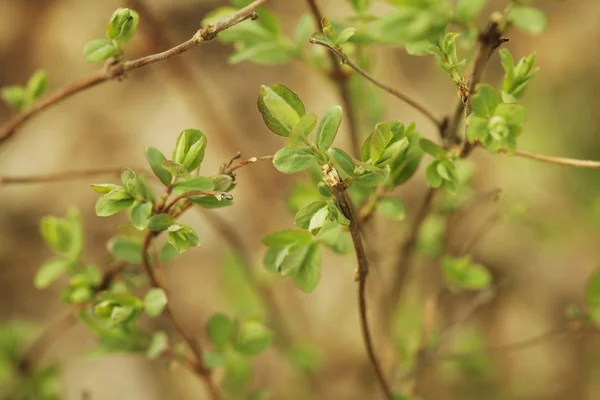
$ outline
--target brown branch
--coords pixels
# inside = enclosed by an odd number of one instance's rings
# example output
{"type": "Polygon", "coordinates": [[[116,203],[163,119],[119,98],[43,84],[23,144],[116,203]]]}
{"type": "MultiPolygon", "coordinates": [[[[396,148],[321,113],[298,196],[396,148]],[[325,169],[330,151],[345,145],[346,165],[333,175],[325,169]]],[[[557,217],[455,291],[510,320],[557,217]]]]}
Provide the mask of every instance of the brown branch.
{"type": "Polygon", "coordinates": [[[325,47],[332,53],[339,57],[342,63],[346,64],[369,81],[378,87],[386,91],[411,106],[422,114],[435,125],[437,129],[441,130],[445,121],[440,120],[430,111],[426,107],[412,99],[411,97],[399,91],[392,87],[377,80],[351,60],[339,49],[323,41],[317,39],[311,38],[310,43],[319,45],[325,47]]]}
{"type": "MultiPolygon", "coordinates": [[[[122,168],[118,168],[106,168],[75,171],[67,171],[54,173],[25,176],[4,176],[0,175],[0,186],[7,185],[35,184],[40,183],[52,183],[73,180],[89,178],[106,175],[114,175],[118,176],[122,173],[122,168]]],[[[144,171],[141,169],[137,170],[142,170],[145,175],[152,176],[154,175],[149,171],[144,171]]]]}
{"type": "Polygon", "coordinates": [[[252,164],[262,161],[272,161],[274,157],[273,155],[262,156],[258,157],[252,157],[248,159],[240,161],[235,165],[233,165],[234,161],[235,161],[241,158],[241,152],[237,152],[239,153],[228,162],[223,164],[220,169],[220,173],[231,176],[232,178],[236,178],[234,172],[241,168],[246,166],[252,164]]]}
{"type": "MultiPolygon", "coordinates": [[[[600,161],[584,160],[575,159],[563,157],[552,156],[544,155],[522,150],[516,150],[513,155],[547,163],[581,168],[596,169],[600,169],[600,161]]],[[[501,149],[498,153],[508,153],[508,149],[501,149]]]]}
{"type": "MultiPolygon", "coordinates": [[[[348,122],[349,131],[353,155],[358,158],[361,150],[361,142],[357,120],[353,108],[349,84],[348,85],[349,76],[343,70],[336,58],[334,54],[328,52],[331,68],[329,75],[330,79],[334,82],[337,87],[342,103],[343,108],[346,113],[346,119],[348,122]]],[[[315,0],[307,0],[309,7],[317,28],[320,30],[323,16],[315,0]]]]}
{"type": "Polygon", "coordinates": [[[369,271],[369,264],[363,244],[360,229],[357,218],[355,217],[351,201],[347,195],[345,186],[334,167],[328,164],[323,167],[323,173],[325,182],[330,186],[341,211],[350,222],[348,228],[350,232],[352,239],[358,263],[357,269],[355,273],[355,279],[358,283],[358,302],[360,318],[360,322],[363,338],[370,362],[374,370],[378,382],[387,400],[392,400],[393,397],[392,392],[376,356],[369,326],[368,321],[366,299],[366,284],[369,271]]]}
{"type": "Polygon", "coordinates": [[[205,190],[196,190],[194,191],[187,192],[177,196],[169,203],[165,206],[161,208],[163,213],[168,213],[175,205],[179,201],[191,197],[196,196],[209,195],[213,196],[220,201],[224,199],[232,201],[233,197],[230,193],[205,190]]]}
{"type": "MultiPolygon", "coordinates": [[[[203,382],[209,394],[211,399],[216,400],[220,399],[220,395],[212,377],[212,371],[204,365],[203,358],[204,352],[199,343],[187,334],[180,323],[175,317],[168,302],[164,308],[164,312],[181,337],[187,344],[194,355],[195,359],[195,366],[194,370],[196,374],[203,382]]],[[[142,259],[143,265],[153,287],[167,291],[152,267],[149,255],[149,249],[153,238],[158,234],[149,230],[145,235],[142,247],[142,259]]]]}
{"type": "Polygon", "coordinates": [[[103,70],[98,71],[87,77],[68,83],[24,112],[16,115],[0,127],[0,146],[10,139],[21,125],[42,111],[77,93],[113,79],[121,77],[128,71],[169,59],[185,52],[198,45],[213,40],[221,32],[249,18],[256,18],[255,9],[269,0],[257,0],[214,25],[210,25],[197,31],[189,40],[163,52],[151,55],[130,61],[119,63],[108,62],[103,70]]]}

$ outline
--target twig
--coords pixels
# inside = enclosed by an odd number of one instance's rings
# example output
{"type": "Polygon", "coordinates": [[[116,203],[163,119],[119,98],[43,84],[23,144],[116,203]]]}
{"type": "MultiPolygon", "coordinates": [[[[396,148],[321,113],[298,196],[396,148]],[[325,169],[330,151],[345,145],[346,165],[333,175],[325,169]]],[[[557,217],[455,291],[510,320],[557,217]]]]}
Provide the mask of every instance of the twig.
{"type": "Polygon", "coordinates": [[[252,157],[248,159],[241,161],[235,165],[233,165],[234,161],[239,159],[241,157],[241,153],[237,152],[239,153],[234,157],[227,163],[223,164],[220,169],[220,173],[223,174],[228,175],[235,179],[235,175],[234,172],[241,168],[246,166],[252,164],[262,161],[272,161],[274,157],[273,155],[262,156],[258,157],[252,157]]]}
{"type": "Polygon", "coordinates": [[[213,40],[221,32],[249,18],[256,18],[255,9],[269,0],[257,0],[214,25],[210,25],[197,31],[189,40],[163,52],[151,55],[134,60],[116,64],[109,61],[104,69],[96,72],[89,76],[69,83],[35,104],[25,112],[16,115],[0,127],[0,146],[12,137],[19,127],[37,114],[55,104],[77,93],[112,79],[122,77],[125,72],[151,64],[169,59],[187,51],[198,45],[213,40]]]}
{"type": "MultiPolygon", "coordinates": [[[[7,185],[33,184],[42,183],[52,183],[80,179],[89,178],[97,176],[110,175],[114,175],[118,176],[122,173],[122,168],[118,168],[109,168],[95,169],[76,171],[68,171],[38,175],[22,176],[4,176],[0,175],[0,186],[7,185]]],[[[146,176],[154,176],[150,171],[144,171],[141,169],[137,169],[137,171],[143,171],[146,176]]]]}
{"type": "MultiPolygon", "coordinates": [[[[336,85],[343,104],[343,108],[346,113],[346,119],[348,123],[350,137],[353,154],[355,157],[359,157],[361,148],[361,143],[358,126],[352,103],[350,88],[348,82],[349,77],[343,70],[337,61],[335,55],[328,52],[331,67],[330,78],[336,85]]],[[[323,16],[315,0],[307,0],[309,7],[318,30],[320,30],[323,16]]]]}
{"type": "Polygon", "coordinates": [[[169,203],[163,207],[161,212],[168,213],[175,204],[180,200],[195,196],[210,195],[216,198],[220,201],[224,199],[232,201],[233,197],[230,193],[205,190],[196,190],[194,191],[190,191],[177,196],[169,203]]]}
{"type": "MultiPolygon", "coordinates": [[[[195,366],[194,370],[204,383],[208,392],[213,400],[220,400],[220,395],[216,386],[212,378],[212,371],[203,364],[203,351],[198,342],[191,337],[187,335],[185,331],[179,322],[175,317],[168,302],[164,309],[164,313],[169,319],[174,327],[185,342],[187,343],[195,358],[195,366]]],[[[142,259],[143,265],[153,287],[166,291],[152,267],[149,255],[149,249],[153,238],[157,236],[155,232],[149,231],[145,235],[142,247],[142,259]]]]}
{"type": "Polygon", "coordinates": [[[403,101],[421,113],[439,129],[441,130],[444,122],[440,120],[430,111],[424,106],[414,100],[409,96],[397,90],[390,86],[379,81],[364,70],[346,56],[342,51],[326,42],[317,39],[311,38],[310,43],[319,45],[324,47],[341,59],[341,62],[347,65],[375,85],[403,101]]]}
{"type": "MultiPolygon", "coordinates": [[[[554,164],[575,167],[581,168],[596,169],[600,169],[600,161],[584,160],[575,159],[563,157],[551,156],[539,154],[523,150],[516,150],[513,155],[517,156],[532,159],[538,161],[554,164]]],[[[498,153],[508,153],[508,149],[501,149],[498,153]]]]}
{"type": "Polygon", "coordinates": [[[392,392],[379,363],[376,356],[367,317],[366,292],[366,284],[369,271],[369,264],[363,244],[361,236],[361,232],[351,204],[351,200],[347,196],[346,189],[337,172],[331,164],[326,164],[323,168],[324,181],[331,187],[334,196],[337,201],[341,211],[350,222],[348,228],[350,232],[352,239],[358,263],[357,269],[355,273],[355,278],[358,282],[358,301],[361,329],[366,349],[371,363],[376,375],[378,382],[384,393],[387,400],[393,400],[392,392]]]}

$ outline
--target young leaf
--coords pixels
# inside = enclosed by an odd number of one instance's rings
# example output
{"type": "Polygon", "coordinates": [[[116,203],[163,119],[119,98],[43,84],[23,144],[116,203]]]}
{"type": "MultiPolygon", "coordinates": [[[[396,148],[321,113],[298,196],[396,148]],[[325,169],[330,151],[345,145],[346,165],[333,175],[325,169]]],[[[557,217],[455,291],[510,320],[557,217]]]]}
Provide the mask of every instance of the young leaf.
{"type": "Polygon", "coordinates": [[[47,89],[48,83],[48,77],[46,72],[42,70],[38,70],[30,77],[27,83],[26,90],[28,94],[31,99],[37,99],[41,97],[47,89]]]}
{"type": "Polygon", "coordinates": [[[294,173],[299,172],[310,167],[318,160],[311,150],[307,148],[282,148],[274,154],[273,164],[278,171],[285,173],[294,173]]]}
{"type": "Polygon", "coordinates": [[[182,165],[170,160],[166,160],[161,163],[161,166],[175,177],[178,178],[189,179],[191,175],[187,168],[182,165]]]}
{"type": "Polygon", "coordinates": [[[85,45],[83,51],[85,59],[88,63],[92,63],[100,61],[105,60],[115,55],[119,50],[113,43],[112,41],[105,39],[97,39],[89,42],[85,45]]]}
{"type": "Polygon", "coordinates": [[[419,145],[421,150],[435,158],[443,158],[447,156],[446,151],[441,147],[436,144],[429,139],[421,138],[419,141],[419,145]]]}
{"type": "Polygon", "coordinates": [[[67,254],[71,247],[73,239],[73,232],[71,226],[66,220],[52,216],[47,216],[42,218],[40,225],[40,232],[45,241],[52,250],[56,253],[63,254],[67,254]]]}
{"type": "Polygon", "coordinates": [[[146,294],[144,298],[144,310],[149,316],[154,317],[160,315],[167,304],[167,298],[166,294],[164,290],[159,288],[151,288],[146,294]]]}
{"type": "Polygon", "coordinates": [[[316,125],[317,121],[317,117],[314,113],[310,113],[303,116],[292,130],[288,140],[288,147],[295,147],[302,143],[309,135],[313,130],[316,125]]]}
{"type": "Polygon", "coordinates": [[[177,195],[183,194],[188,192],[202,190],[216,190],[213,182],[210,178],[202,177],[193,177],[186,180],[181,180],[176,183],[173,187],[173,193],[177,195]]]}
{"type": "Polygon", "coordinates": [[[457,20],[463,23],[473,23],[475,19],[487,2],[487,0],[456,0],[454,10],[455,16],[457,20]]]}
{"type": "Polygon", "coordinates": [[[321,277],[321,250],[318,244],[316,243],[310,246],[302,261],[298,267],[294,276],[294,281],[299,288],[306,293],[310,293],[317,287],[321,277]]]}
{"type": "Polygon", "coordinates": [[[149,219],[148,224],[148,228],[152,231],[163,231],[168,229],[174,222],[174,218],[170,215],[165,213],[161,213],[154,216],[149,219]]]}
{"type": "Polygon", "coordinates": [[[328,109],[319,123],[317,131],[316,144],[318,149],[323,152],[327,151],[333,142],[342,121],[342,109],[338,104],[328,109]]]}
{"type": "Polygon", "coordinates": [[[154,173],[165,186],[167,186],[171,183],[172,179],[172,174],[168,171],[162,166],[162,162],[166,161],[166,157],[157,149],[153,147],[146,147],[145,152],[145,156],[151,168],[154,173]]]}
{"type": "Polygon", "coordinates": [[[396,221],[401,221],[405,218],[406,214],[406,209],[405,205],[401,200],[393,198],[384,198],[378,202],[377,207],[377,211],[383,215],[387,217],[396,221]]]}
{"type": "Polygon", "coordinates": [[[544,13],[540,10],[536,8],[527,6],[515,6],[510,10],[509,15],[510,18],[514,24],[525,32],[535,35],[542,33],[547,25],[547,19],[544,13]]]}
{"type": "Polygon", "coordinates": [[[587,307],[591,318],[596,325],[600,325],[600,269],[597,269],[590,278],[588,282],[585,296],[586,302],[587,307]]]}
{"type": "Polygon", "coordinates": [[[109,253],[111,253],[115,260],[121,260],[133,264],[142,264],[142,243],[140,239],[126,236],[116,236],[109,240],[107,246],[109,253]]]}
{"type": "Polygon", "coordinates": [[[110,216],[130,207],[134,202],[133,198],[118,200],[112,200],[107,198],[104,196],[98,199],[96,203],[95,211],[97,216],[103,217],[110,216]]]}
{"type": "Polygon", "coordinates": [[[164,351],[168,349],[169,346],[168,341],[168,337],[166,333],[162,331],[160,331],[153,334],[148,347],[146,351],[146,354],[149,359],[156,359],[161,356],[164,351]]]}
{"type": "Polygon", "coordinates": [[[312,243],[313,241],[312,235],[308,232],[300,230],[284,230],[277,232],[273,233],[266,236],[262,239],[262,243],[270,247],[280,247],[278,248],[294,245],[307,245],[312,243]]]}
{"type": "Polygon", "coordinates": [[[183,165],[188,171],[192,171],[199,167],[203,160],[207,143],[207,139],[205,135],[202,131],[194,129],[186,129],[179,134],[173,154],[172,158],[174,162],[183,165]]]}
{"type": "Polygon", "coordinates": [[[140,230],[144,230],[146,227],[151,214],[152,214],[153,205],[149,202],[138,202],[134,204],[131,210],[131,219],[132,223],[136,229],[140,230]]]}
{"type": "Polygon", "coordinates": [[[348,41],[356,32],[356,28],[351,27],[347,27],[349,28],[346,28],[342,31],[339,34],[335,39],[334,43],[339,46],[340,45],[348,41]]]}
{"type": "Polygon", "coordinates": [[[315,213],[321,209],[327,207],[327,203],[324,201],[318,201],[309,204],[297,212],[295,218],[295,222],[296,226],[302,229],[307,229],[308,231],[312,219],[315,213]]]}
{"type": "Polygon", "coordinates": [[[2,87],[0,91],[0,96],[4,102],[13,108],[18,111],[22,111],[26,106],[28,101],[27,96],[27,92],[22,86],[12,86],[2,87]]]}
{"type": "Polygon", "coordinates": [[[218,348],[222,348],[231,341],[235,333],[235,325],[226,315],[218,313],[213,315],[208,322],[208,335],[212,343],[218,348]]]}
{"type": "Polygon", "coordinates": [[[131,197],[135,197],[137,193],[137,178],[135,172],[128,168],[124,168],[121,174],[121,179],[126,191],[131,197]]]}
{"type": "Polygon", "coordinates": [[[255,321],[249,321],[241,325],[240,330],[235,342],[235,349],[242,353],[249,355],[255,355],[260,353],[266,349],[271,343],[273,339],[273,333],[267,328],[259,322],[255,321]]]}
{"type": "Polygon", "coordinates": [[[257,104],[266,125],[272,132],[280,136],[286,137],[290,135],[293,128],[299,121],[301,117],[305,115],[305,111],[303,103],[295,93],[283,85],[263,86],[261,88],[257,104]]]}
{"type": "Polygon", "coordinates": [[[112,40],[118,41],[120,43],[124,43],[131,39],[135,32],[139,21],[139,17],[138,13],[127,8],[118,8],[113,14],[107,27],[107,37],[112,40]]]}
{"type": "Polygon", "coordinates": [[[48,261],[43,264],[37,272],[34,279],[34,286],[38,289],[43,289],[47,287],[57,279],[64,273],[68,270],[70,264],[68,260],[62,258],[56,258],[48,261]]]}
{"type": "Polygon", "coordinates": [[[311,16],[305,13],[300,19],[296,26],[294,36],[294,40],[296,47],[300,49],[306,44],[307,44],[314,30],[313,27],[313,20],[311,16]]]}
{"type": "Polygon", "coordinates": [[[433,188],[437,188],[441,186],[443,182],[443,178],[439,174],[437,170],[437,166],[439,165],[439,161],[432,161],[426,169],[426,180],[429,187],[433,188]]]}
{"type": "Polygon", "coordinates": [[[495,110],[499,103],[498,95],[495,89],[491,86],[487,84],[478,84],[476,90],[476,91],[471,97],[471,104],[473,112],[476,115],[483,118],[489,118],[493,115],[495,110]]]}

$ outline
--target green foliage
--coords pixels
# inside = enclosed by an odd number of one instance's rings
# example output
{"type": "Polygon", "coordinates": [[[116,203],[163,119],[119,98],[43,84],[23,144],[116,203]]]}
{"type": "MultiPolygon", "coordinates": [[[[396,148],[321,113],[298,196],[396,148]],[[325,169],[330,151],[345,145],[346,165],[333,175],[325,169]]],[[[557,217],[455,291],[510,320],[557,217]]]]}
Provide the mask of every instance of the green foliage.
{"type": "Polygon", "coordinates": [[[509,13],[509,17],[512,23],[525,32],[536,35],[542,33],[545,29],[547,25],[547,19],[544,13],[540,10],[534,7],[526,6],[514,6],[509,13]]]}
{"type": "Polygon", "coordinates": [[[149,316],[154,317],[160,315],[167,304],[167,298],[166,294],[164,290],[159,288],[152,288],[145,295],[143,300],[144,310],[149,316]]]}
{"type": "Polygon", "coordinates": [[[494,88],[486,84],[480,84],[472,97],[471,103],[473,113],[468,117],[467,136],[468,140],[472,142],[478,141],[491,152],[494,153],[505,147],[511,153],[516,150],[516,139],[521,134],[523,125],[525,120],[525,111],[523,106],[516,104],[511,104],[501,103],[500,97],[494,88]]]}
{"type": "Polygon", "coordinates": [[[319,123],[317,131],[316,144],[317,148],[322,152],[327,151],[332,144],[335,138],[342,121],[342,108],[339,106],[334,106],[327,110],[327,111],[319,123]]]}
{"type": "Polygon", "coordinates": [[[502,65],[505,71],[505,75],[503,83],[503,88],[501,92],[502,101],[506,103],[513,103],[522,97],[529,82],[532,79],[539,73],[539,67],[533,67],[536,56],[535,52],[530,55],[530,56],[522,58],[515,66],[513,58],[508,49],[501,49],[499,52],[502,65]]]}
{"type": "Polygon", "coordinates": [[[296,94],[286,87],[282,85],[263,86],[261,88],[257,104],[266,125],[273,133],[285,137],[290,136],[292,130],[300,120],[301,117],[305,115],[305,111],[303,103],[296,94]]]}
{"type": "Polygon", "coordinates": [[[600,325],[600,269],[597,269],[592,275],[589,280],[588,283],[585,296],[586,304],[590,319],[597,325],[600,325]]]}
{"type": "Polygon", "coordinates": [[[454,18],[459,22],[463,24],[473,24],[476,18],[479,14],[488,1],[489,0],[456,0],[454,7],[454,18]]]}
{"type": "Polygon", "coordinates": [[[87,62],[92,63],[105,60],[114,57],[118,59],[122,57],[122,45],[131,39],[135,33],[139,20],[139,16],[137,12],[127,8],[118,8],[113,14],[107,26],[106,31],[107,39],[97,39],[89,41],[84,47],[83,52],[85,58],[87,62]]]}
{"type": "Polygon", "coordinates": [[[429,187],[434,188],[438,188],[443,186],[449,190],[454,192],[458,183],[458,178],[452,156],[452,154],[447,152],[442,148],[431,141],[422,137],[419,142],[422,151],[435,158],[428,166],[426,169],[426,180],[429,187]]]}
{"type": "Polygon", "coordinates": [[[491,285],[492,277],[489,271],[484,266],[472,262],[470,257],[456,258],[446,256],[442,262],[442,269],[445,280],[450,289],[457,291],[464,290],[480,290],[488,288],[491,285]]]}
{"type": "Polygon", "coordinates": [[[46,72],[42,70],[37,70],[29,79],[27,83],[24,87],[16,85],[4,87],[0,88],[0,98],[8,105],[17,111],[23,111],[30,107],[45,94],[48,84],[48,77],[46,72]]]}
{"type": "Polygon", "coordinates": [[[395,221],[401,221],[405,219],[406,213],[406,208],[404,203],[400,199],[394,198],[384,198],[377,203],[377,212],[395,221]]]}

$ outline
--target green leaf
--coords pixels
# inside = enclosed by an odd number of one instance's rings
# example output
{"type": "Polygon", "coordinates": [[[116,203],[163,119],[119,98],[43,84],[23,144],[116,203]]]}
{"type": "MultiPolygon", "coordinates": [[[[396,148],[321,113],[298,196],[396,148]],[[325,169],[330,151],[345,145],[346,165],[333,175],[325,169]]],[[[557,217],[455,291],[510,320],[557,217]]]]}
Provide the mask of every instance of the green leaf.
{"type": "Polygon", "coordinates": [[[38,289],[43,289],[47,287],[57,279],[69,269],[70,264],[68,260],[61,258],[56,258],[58,259],[53,259],[46,262],[40,267],[36,274],[34,278],[34,286],[38,289]]]}
{"type": "Polygon", "coordinates": [[[273,333],[267,328],[259,322],[255,321],[248,321],[241,325],[238,336],[235,342],[235,349],[242,353],[249,355],[255,355],[260,353],[266,349],[271,343],[273,339],[273,333]]]}
{"type": "Polygon", "coordinates": [[[148,224],[148,221],[152,213],[153,207],[152,203],[148,202],[140,203],[142,202],[138,202],[134,204],[131,210],[131,219],[132,223],[136,229],[140,230],[144,230],[148,224]]]}
{"type": "Polygon", "coordinates": [[[28,100],[26,91],[22,86],[12,86],[2,87],[0,91],[0,96],[4,102],[13,108],[18,111],[22,111],[27,105],[28,100]]]}
{"type": "Polygon", "coordinates": [[[95,207],[96,215],[102,217],[110,216],[119,212],[132,206],[134,202],[134,199],[112,200],[107,198],[103,196],[98,199],[95,207]]]}
{"type": "Polygon", "coordinates": [[[372,160],[375,164],[378,161],[387,146],[392,139],[393,135],[389,124],[385,123],[378,123],[376,126],[374,131],[368,136],[363,145],[361,151],[361,155],[362,161],[372,160]]]}
{"type": "Polygon", "coordinates": [[[271,131],[280,136],[286,137],[290,135],[293,128],[305,114],[304,106],[302,102],[296,94],[284,85],[263,86],[261,88],[257,104],[266,125],[271,131]]]}
{"type": "Polygon", "coordinates": [[[356,28],[351,27],[347,27],[339,33],[339,35],[335,38],[334,42],[336,45],[340,45],[348,41],[356,32],[356,28]]]}
{"type": "Polygon", "coordinates": [[[67,220],[51,216],[42,217],[40,224],[40,231],[42,236],[47,244],[55,253],[64,254],[69,253],[73,239],[73,232],[71,226],[67,220]]]}
{"type": "Polygon", "coordinates": [[[283,230],[265,236],[262,240],[262,243],[270,247],[284,247],[294,245],[310,245],[313,241],[312,235],[308,232],[300,230],[283,230]]]}
{"type": "Polygon", "coordinates": [[[84,46],[83,52],[85,59],[88,63],[92,63],[100,61],[105,60],[115,55],[120,50],[113,43],[113,42],[107,39],[97,39],[89,42],[84,46]]]}
{"type": "Polygon", "coordinates": [[[295,218],[295,222],[296,226],[302,229],[308,229],[311,224],[311,220],[315,214],[320,210],[327,207],[327,203],[324,201],[316,201],[318,202],[313,202],[309,204],[297,212],[295,218]]]}
{"type": "Polygon", "coordinates": [[[475,19],[479,14],[487,2],[487,0],[457,0],[455,4],[454,11],[456,17],[458,21],[465,23],[473,23],[475,19]]]}
{"type": "Polygon", "coordinates": [[[160,331],[153,334],[151,338],[150,343],[146,351],[147,357],[151,359],[156,359],[160,357],[164,351],[168,349],[169,346],[168,341],[168,337],[166,333],[162,331],[160,331]]]}
{"type": "Polygon", "coordinates": [[[352,246],[351,240],[348,232],[343,230],[342,231],[342,226],[334,223],[329,223],[324,226],[316,237],[316,240],[328,247],[338,254],[347,254],[352,246]]]}
{"type": "Polygon", "coordinates": [[[384,198],[377,203],[377,211],[383,215],[393,220],[397,221],[401,221],[405,218],[406,214],[406,209],[405,205],[401,200],[393,198],[384,198]]]}
{"type": "Polygon", "coordinates": [[[167,158],[157,149],[153,147],[146,147],[145,152],[145,156],[151,168],[154,173],[165,186],[167,186],[171,183],[172,179],[172,174],[163,167],[162,164],[167,158]]]}
{"type": "Polygon", "coordinates": [[[442,268],[446,281],[451,288],[457,290],[480,290],[489,287],[492,279],[491,275],[487,269],[481,265],[473,263],[469,257],[458,258],[448,257],[444,257],[442,264],[442,268]]]}
{"type": "Polygon", "coordinates": [[[600,325],[600,269],[597,269],[592,275],[589,280],[587,286],[585,297],[587,306],[590,316],[592,320],[596,325],[600,325]]]}
{"type": "Polygon", "coordinates": [[[46,72],[42,70],[38,70],[30,77],[28,81],[26,86],[26,90],[28,94],[31,99],[37,99],[41,97],[47,89],[48,83],[48,77],[46,72]]]}
{"type": "Polygon", "coordinates": [[[152,317],[155,317],[161,314],[167,304],[167,298],[166,294],[164,290],[159,288],[153,288],[148,291],[144,297],[144,309],[147,314],[152,317]]]}
{"type": "Polygon", "coordinates": [[[304,141],[313,130],[316,125],[317,121],[317,117],[314,113],[310,113],[303,116],[292,130],[288,140],[288,147],[295,147],[304,141]]]}
{"type": "Polygon", "coordinates": [[[215,196],[209,195],[204,196],[194,196],[188,198],[191,202],[202,207],[210,209],[226,207],[232,205],[232,199],[228,199],[224,198],[219,201],[215,196]]]}
{"type": "Polygon", "coordinates": [[[315,243],[310,246],[302,261],[298,267],[294,276],[294,281],[299,288],[306,293],[310,293],[317,287],[321,277],[321,250],[318,244],[315,243]]]}
{"type": "Polygon", "coordinates": [[[161,163],[161,166],[166,170],[173,176],[177,178],[190,179],[190,173],[185,166],[182,165],[170,160],[166,160],[161,163]]]}
{"type": "Polygon", "coordinates": [[[210,369],[214,369],[221,366],[225,363],[225,359],[222,353],[218,351],[206,351],[204,352],[203,353],[203,361],[205,366],[210,369]]]}
{"type": "Polygon", "coordinates": [[[542,33],[545,29],[547,25],[547,19],[544,13],[537,8],[525,6],[514,6],[509,13],[509,17],[516,26],[526,32],[535,35],[542,33]]]}
{"type": "Polygon", "coordinates": [[[233,178],[230,175],[220,174],[215,176],[209,177],[212,183],[215,191],[224,192],[231,190],[234,186],[233,178]]]}
{"type": "Polygon", "coordinates": [[[361,13],[365,11],[370,7],[371,1],[372,0],[349,0],[354,9],[357,13],[361,13]]]}
{"type": "Polygon", "coordinates": [[[445,150],[430,140],[429,139],[421,138],[419,141],[419,145],[421,150],[435,158],[444,158],[448,156],[445,150]]]}
{"type": "Polygon", "coordinates": [[[175,148],[173,152],[172,158],[175,163],[183,165],[188,171],[192,171],[199,167],[203,160],[207,143],[207,139],[205,135],[202,131],[195,129],[185,129],[178,136],[175,148]]]}
{"type": "Polygon", "coordinates": [[[109,240],[107,244],[108,251],[109,251],[116,261],[121,260],[133,264],[142,264],[142,242],[139,238],[124,236],[116,236],[109,240]]]}
{"type": "Polygon", "coordinates": [[[197,233],[190,227],[179,223],[171,225],[168,229],[169,230],[168,237],[168,241],[180,254],[188,250],[192,246],[197,246],[199,243],[199,239],[197,233]]]}
{"type": "Polygon", "coordinates": [[[149,219],[148,224],[148,228],[152,231],[158,231],[156,232],[167,230],[174,222],[174,218],[170,215],[165,213],[161,213],[154,216],[149,219]]]}
{"type": "Polygon", "coordinates": [[[175,257],[179,255],[179,253],[170,243],[166,242],[167,243],[164,243],[160,250],[159,255],[159,260],[162,262],[170,261],[174,259],[175,257]]]}
{"type": "Polygon", "coordinates": [[[316,144],[318,149],[323,152],[327,151],[333,142],[335,138],[342,121],[342,109],[338,104],[328,109],[319,123],[317,131],[316,144]]]}
{"type": "Polygon", "coordinates": [[[325,224],[328,220],[330,212],[329,207],[325,207],[318,210],[312,217],[309,224],[308,229],[309,232],[314,235],[317,235],[321,229],[325,224]]]}
{"type": "Polygon", "coordinates": [[[121,175],[121,179],[126,191],[131,197],[135,197],[137,192],[137,178],[135,172],[128,168],[123,168],[121,175]]]}
{"type": "Polygon", "coordinates": [[[432,161],[426,169],[426,180],[429,187],[433,188],[437,188],[441,186],[443,182],[443,178],[439,174],[437,170],[437,166],[439,165],[439,161],[432,161]]]}
{"type": "Polygon", "coordinates": [[[179,195],[193,191],[206,190],[216,190],[213,182],[210,178],[200,177],[193,177],[189,179],[185,180],[181,180],[176,183],[173,187],[173,194],[179,195]]]}
{"type": "Polygon", "coordinates": [[[139,21],[139,17],[138,13],[127,8],[118,8],[113,14],[107,27],[107,37],[112,40],[115,40],[121,43],[125,43],[132,38],[136,30],[139,21]]]}
{"type": "Polygon", "coordinates": [[[496,91],[493,87],[487,84],[478,84],[476,90],[476,92],[472,95],[470,100],[473,112],[476,115],[483,118],[489,118],[493,115],[495,110],[499,103],[498,93],[496,91]]]}
{"type": "Polygon", "coordinates": [[[111,184],[90,184],[91,188],[96,192],[102,194],[107,194],[114,190],[122,187],[117,185],[111,184]]]}
{"type": "Polygon", "coordinates": [[[311,16],[305,13],[300,19],[295,29],[294,38],[295,43],[297,48],[301,48],[307,43],[311,36],[314,31],[313,24],[313,20],[311,16]]]}
{"type": "Polygon", "coordinates": [[[379,185],[383,183],[387,177],[387,170],[382,170],[374,171],[368,171],[356,177],[354,182],[360,185],[369,187],[373,187],[379,185]]]}
{"type": "Polygon", "coordinates": [[[285,173],[294,173],[299,172],[310,167],[317,162],[317,158],[309,148],[282,148],[274,154],[273,164],[278,171],[285,173]]]}
{"type": "Polygon", "coordinates": [[[332,157],[336,168],[338,167],[346,174],[351,177],[354,176],[355,166],[353,159],[345,152],[338,148],[331,148],[327,151],[332,157]]]}
{"type": "Polygon", "coordinates": [[[209,319],[207,328],[210,341],[218,348],[222,348],[232,340],[235,333],[235,324],[224,314],[219,313],[215,314],[209,319]]]}
{"type": "Polygon", "coordinates": [[[390,12],[370,25],[370,36],[379,42],[392,44],[414,42],[437,39],[443,32],[450,19],[450,14],[447,8],[440,4],[431,6],[431,8],[413,6],[400,2],[400,9],[396,11],[390,12]]]}
{"type": "Polygon", "coordinates": [[[296,55],[296,49],[292,44],[285,40],[280,38],[267,42],[257,43],[239,50],[229,57],[228,61],[232,64],[237,64],[244,61],[251,61],[257,64],[271,66],[284,64],[292,60],[296,55]]]}

